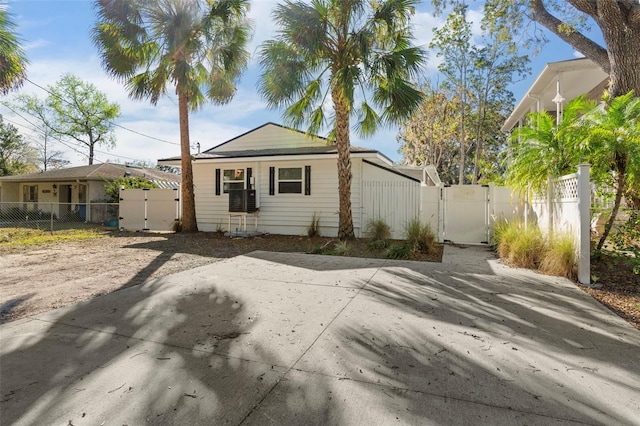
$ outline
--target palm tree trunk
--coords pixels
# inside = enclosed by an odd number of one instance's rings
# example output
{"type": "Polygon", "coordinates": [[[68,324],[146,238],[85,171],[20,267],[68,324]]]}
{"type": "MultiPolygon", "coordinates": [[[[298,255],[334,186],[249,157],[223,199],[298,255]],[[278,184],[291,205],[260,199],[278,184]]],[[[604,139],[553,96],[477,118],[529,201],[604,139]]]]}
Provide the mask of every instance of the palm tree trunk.
{"type": "Polygon", "coordinates": [[[197,232],[198,230],[196,219],[194,194],[193,185],[192,160],[190,151],[189,130],[189,121],[188,100],[178,86],[177,90],[178,94],[180,133],[182,180],[182,232],[197,232]]]}
{"type": "Polygon", "coordinates": [[[620,207],[622,196],[625,190],[626,167],[627,163],[626,158],[616,154],[617,174],[618,172],[617,181],[617,187],[614,204],[610,217],[605,225],[603,233],[597,245],[596,250],[599,252],[602,248],[612,228],[620,207]]]}
{"type": "Polygon", "coordinates": [[[337,164],[338,172],[339,212],[339,223],[338,236],[340,240],[349,240],[355,238],[353,226],[353,222],[351,206],[351,182],[352,178],[351,169],[349,127],[349,114],[348,107],[339,89],[332,88],[332,97],[334,104],[336,117],[335,121],[336,129],[336,144],[338,156],[337,164]]]}

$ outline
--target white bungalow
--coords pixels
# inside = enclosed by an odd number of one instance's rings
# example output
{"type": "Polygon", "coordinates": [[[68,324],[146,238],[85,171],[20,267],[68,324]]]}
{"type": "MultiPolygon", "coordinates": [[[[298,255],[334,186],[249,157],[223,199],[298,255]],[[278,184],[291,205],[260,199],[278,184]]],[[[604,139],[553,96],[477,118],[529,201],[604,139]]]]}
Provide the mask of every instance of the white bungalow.
{"type": "MultiPolygon", "coordinates": [[[[246,226],[248,231],[290,235],[305,235],[314,215],[319,218],[320,235],[336,237],[338,229],[338,184],[336,147],[323,138],[306,136],[303,132],[272,123],[268,123],[192,157],[196,214],[199,229],[205,231],[233,231],[246,226]],[[252,212],[230,203],[229,191],[238,190],[255,190],[248,195],[257,210],[252,212]]],[[[376,150],[351,146],[352,177],[351,198],[354,229],[357,237],[363,236],[367,220],[380,217],[392,227],[395,237],[401,237],[404,226],[408,221],[418,216],[420,209],[420,187],[427,179],[424,171],[403,169],[394,165],[391,160],[376,150]]],[[[180,157],[159,160],[160,164],[180,166],[180,157]]]]}

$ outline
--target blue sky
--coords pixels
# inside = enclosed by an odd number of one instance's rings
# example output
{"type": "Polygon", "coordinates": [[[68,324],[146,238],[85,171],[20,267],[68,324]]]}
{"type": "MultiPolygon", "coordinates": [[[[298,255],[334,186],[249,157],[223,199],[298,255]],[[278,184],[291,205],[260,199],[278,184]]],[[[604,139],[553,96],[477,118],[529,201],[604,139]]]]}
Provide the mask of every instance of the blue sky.
{"type": "MultiPolygon", "coordinates": [[[[20,0],[5,2],[18,24],[18,31],[23,40],[29,60],[28,79],[35,84],[45,87],[54,83],[65,73],[70,72],[93,84],[121,107],[121,116],[116,123],[137,133],[120,128],[116,130],[117,145],[112,150],[97,146],[96,161],[111,161],[127,162],[137,160],[154,162],[158,159],[179,155],[179,135],[177,103],[175,95],[166,96],[154,107],[148,101],[130,101],[123,86],[108,76],[101,67],[98,51],[91,42],[89,32],[96,19],[90,0],[61,1],[57,0],[20,0]],[[140,136],[140,132],[157,139],[140,136]]],[[[268,109],[255,88],[260,71],[254,57],[243,77],[233,100],[226,106],[208,105],[191,115],[190,125],[192,147],[199,141],[203,151],[269,121],[281,123],[281,111],[268,109]]],[[[520,98],[547,62],[559,61],[573,58],[578,55],[572,48],[550,34],[550,42],[531,63],[532,75],[512,87],[516,100],[520,98]]],[[[256,30],[249,49],[253,55],[259,45],[275,33],[270,17],[271,10],[277,2],[270,0],[253,0],[250,17],[254,20],[256,30]]],[[[352,136],[352,144],[376,149],[395,161],[401,160],[396,139],[398,128],[386,128],[364,141],[352,136]]],[[[444,19],[433,17],[430,2],[426,1],[418,9],[414,19],[416,43],[428,47],[433,27],[441,25],[444,19]]],[[[1,105],[0,112],[6,120],[16,124],[22,133],[30,134],[28,123],[1,105]]],[[[86,164],[86,158],[55,141],[54,148],[65,152],[64,158],[74,165],[86,164]]],[[[437,60],[435,52],[431,52],[429,63],[425,70],[425,78],[437,75],[437,60]]],[[[27,81],[20,92],[34,94],[42,98],[46,97],[46,92],[27,81]]],[[[480,7],[472,2],[469,18],[478,22],[481,16],[480,7]]],[[[479,32],[478,24],[473,27],[479,32]]]]}

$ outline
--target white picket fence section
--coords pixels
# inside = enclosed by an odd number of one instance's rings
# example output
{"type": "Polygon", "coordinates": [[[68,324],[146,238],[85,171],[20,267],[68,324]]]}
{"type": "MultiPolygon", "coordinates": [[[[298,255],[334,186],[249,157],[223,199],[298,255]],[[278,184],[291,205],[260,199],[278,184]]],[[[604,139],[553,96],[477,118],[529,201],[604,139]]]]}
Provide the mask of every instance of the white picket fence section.
{"type": "Polygon", "coordinates": [[[408,222],[419,217],[420,207],[420,183],[412,181],[363,181],[362,201],[363,211],[363,222],[365,229],[368,221],[381,219],[390,226],[392,233],[392,238],[397,239],[403,238],[405,228],[408,222]]]}
{"type": "Polygon", "coordinates": [[[176,220],[180,219],[180,208],[179,189],[130,189],[120,188],[120,210],[119,225],[120,229],[132,231],[172,231],[176,220]]]}
{"type": "Polygon", "coordinates": [[[550,180],[547,193],[532,197],[529,211],[525,216],[525,224],[536,223],[545,235],[552,235],[556,233],[566,233],[572,236],[576,244],[578,261],[578,281],[583,284],[590,284],[590,210],[591,206],[589,164],[578,165],[577,173],[550,180]]]}

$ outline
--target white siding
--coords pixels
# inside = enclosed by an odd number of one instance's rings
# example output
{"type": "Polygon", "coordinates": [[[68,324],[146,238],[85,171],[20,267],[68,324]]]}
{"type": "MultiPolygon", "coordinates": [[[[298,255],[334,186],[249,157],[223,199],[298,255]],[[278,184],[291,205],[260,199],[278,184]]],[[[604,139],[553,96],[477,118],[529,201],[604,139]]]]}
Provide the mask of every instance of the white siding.
{"type": "Polygon", "coordinates": [[[212,150],[216,152],[280,148],[288,148],[309,147],[326,146],[326,140],[317,138],[313,139],[308,137],[303,133],[271,124],[268,124],[260,128],[212,150]]]}
{"type": "MultiPolygon", "coordinates": [[[[305,235],[314,213],[320,217],[320,232],[322,236],[337,236],[339,207],[336,158],[312,160],[293,159],[285,161],[269,161],[246,163],[195,163],[193,168],[198,228],[204,231],[215,231],[220,228],[226,230],[228,221],[228,195],[221,192],[219,196],[215,196],[215,169],[252,168],[255,179],[256,198],[259,210],[258,230],[267,233],[293,235],[305,235]],[[304,173],[304,166],[311,166],[311,195],[297,194],[277,194],[277,169],[281,167],[301,167],[304,173]],[[276,167],[276,195],[269,195],[269,167],[276,167]]],[[[361,159],[352,159],[352,211],[356,236],[360,235],[360,217],[361,159]]],[[[248,229],[252,230],[253,221],[251,217],[247,220],[248,229]]]]}

